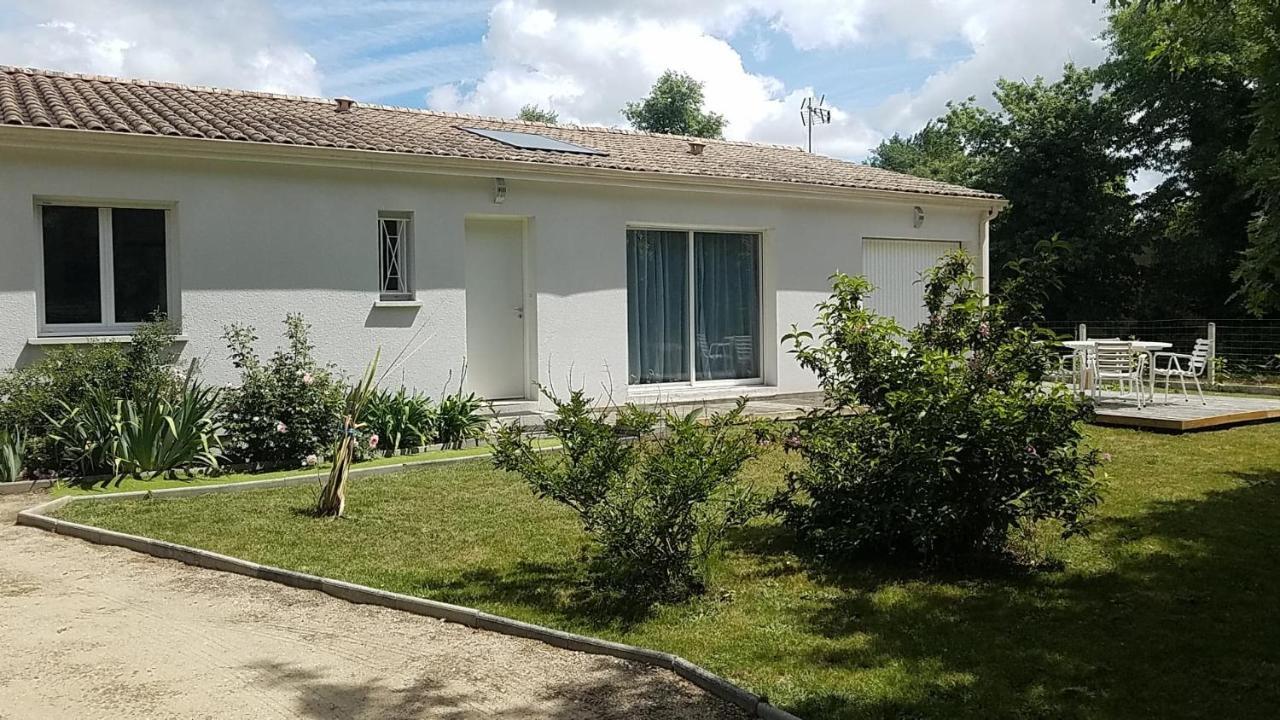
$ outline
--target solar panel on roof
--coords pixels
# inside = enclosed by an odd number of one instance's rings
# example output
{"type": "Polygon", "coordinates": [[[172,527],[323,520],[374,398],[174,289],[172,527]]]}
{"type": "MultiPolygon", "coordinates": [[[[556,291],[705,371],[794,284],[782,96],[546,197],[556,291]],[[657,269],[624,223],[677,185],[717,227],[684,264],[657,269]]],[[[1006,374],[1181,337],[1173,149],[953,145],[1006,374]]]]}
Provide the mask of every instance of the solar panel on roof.
{"type": "Polygon", "coordinates": [[[595,149],[531,133],[495,130],[465,127],[461,129],[472,133],[510,146],[524,149],[562,152],[597,155],[607,155],[608,153],[595,149]]]}

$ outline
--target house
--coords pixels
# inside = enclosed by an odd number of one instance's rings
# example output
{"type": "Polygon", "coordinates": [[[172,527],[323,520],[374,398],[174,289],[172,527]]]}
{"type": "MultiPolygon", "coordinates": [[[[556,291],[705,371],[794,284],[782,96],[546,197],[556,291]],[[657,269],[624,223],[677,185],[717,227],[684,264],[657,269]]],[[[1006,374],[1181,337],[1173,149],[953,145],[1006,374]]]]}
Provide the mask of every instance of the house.
{"type": "Polygon", "coordinates": [[[881,289],[871,303],[911,324],[921,316],[918,273],[951,248],[965,248],[986,271],[988,222],[1005,204],[998,196],[807,153],[799,148],[640,133],[607,128],[541,124],[319,99],[0,67],[0,367],[27,362],[54,344],[120,341],[137,322],[160,310],[180,325],[183,356],[203,360],[205,378],[220,383],[235,380],[221,336],[230,322],[256,326],[265,353],[277,344],[285,313],[300,311],[311,324],[319,358],[358,372],[380,346],[391,357],[412,343],[413,353],[391,379],[436,395],[466,365],[466,385],[486,397],[534,407],[538,383],[575,384],[617,400],[684,399],[811,391],[816,381],[791,360],[778,338],[794,324],[808,327],[835,271],[867,274],[881,289]]]}

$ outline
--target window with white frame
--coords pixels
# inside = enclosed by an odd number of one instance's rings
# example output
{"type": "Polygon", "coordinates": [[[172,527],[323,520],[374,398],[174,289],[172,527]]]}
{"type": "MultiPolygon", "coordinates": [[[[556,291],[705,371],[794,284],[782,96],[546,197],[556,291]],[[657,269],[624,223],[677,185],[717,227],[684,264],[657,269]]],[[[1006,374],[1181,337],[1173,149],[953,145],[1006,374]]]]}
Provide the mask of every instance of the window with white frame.
{"type": "Polygon", "coordinates": [[[633,228],[627,231],[629,385],[716,382],[733,385],[761,381],[761,237],[760,233],[695,231],[633,228]]]}
{"type": "Polygon", "coordinates": [[[413,300],[415,296],[412,281],[412,213],[382,211],[378,216],[379,248],[380,300],[413,300]]]}
{"type": "Polygon", "coordinates": [[[120,334],[131,332],[139,322],[170,316],[173,288],[170,279],[169,209],[149,207],[116,207],[48,203],[39,206],[42,235],[40,323],[41,334],[62,335],[89,333],[120,334]]]}

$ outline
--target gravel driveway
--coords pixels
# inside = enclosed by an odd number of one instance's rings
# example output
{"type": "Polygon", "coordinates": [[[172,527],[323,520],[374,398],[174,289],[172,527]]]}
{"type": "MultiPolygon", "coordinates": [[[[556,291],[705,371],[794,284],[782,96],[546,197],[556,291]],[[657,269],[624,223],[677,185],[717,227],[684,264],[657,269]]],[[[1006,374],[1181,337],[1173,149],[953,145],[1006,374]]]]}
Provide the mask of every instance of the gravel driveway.
{"type": "Polygon", "coordinates": [[[44,496],[0,496],[0,718],[7,720],[50,718],[335,718],[558,719],[616,718],[665,720],[746,718],[745,713],[706,694],[671,673],[611,658],[569,652],[533,641],[494,634],[382,608],[351,604],[320,594],[245,577],[202,569],[13,525],[15,512],[43,500],[44,496]]]}

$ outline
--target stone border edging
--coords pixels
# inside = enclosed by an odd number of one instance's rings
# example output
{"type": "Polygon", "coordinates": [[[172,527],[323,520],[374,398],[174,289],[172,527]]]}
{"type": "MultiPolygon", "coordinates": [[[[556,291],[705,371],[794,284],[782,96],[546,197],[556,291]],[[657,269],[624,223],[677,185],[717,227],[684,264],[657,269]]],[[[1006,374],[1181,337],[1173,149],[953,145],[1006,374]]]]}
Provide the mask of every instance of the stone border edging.
{"type": "Polygon", "coordinates": [[[21,480],[14,482],[8,482],[0,483],[0,495],[14,495],[32,492],[52,487],[56,480],[45,478],[46,479],[26,480],[21,480]]]}
{"type": "MultiPolygon", "coordinates": [[[[772,705],[764,699],[697,665],[675,655],[563,631],[490,614],[470,608],[260,564],[196,548],[66,521],[50,515],[72,502],[95,502],[156,497],[178,497],[283,487],[315,481],[312,475],[259,481],[95,495],[64,496],[18,512],[16,523],[104,545],[114,545],[160,558],[176,560],[189,565],[247,576],[306,590],[316,590],[350,603],[375,605],[460,624],[481,630],[536,640],[571,651],[610,656],[671,671],[714,696],[731,703],[764,720],[802,720],[796,716],[772,705]]],[[[412,465],[466,461],[475,457],[417,462],[412,465]]],[[[409,464],[365,469],[368,475],[385,468],[404,469],[409,464]]]]}

